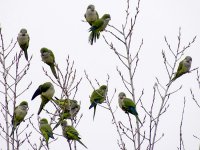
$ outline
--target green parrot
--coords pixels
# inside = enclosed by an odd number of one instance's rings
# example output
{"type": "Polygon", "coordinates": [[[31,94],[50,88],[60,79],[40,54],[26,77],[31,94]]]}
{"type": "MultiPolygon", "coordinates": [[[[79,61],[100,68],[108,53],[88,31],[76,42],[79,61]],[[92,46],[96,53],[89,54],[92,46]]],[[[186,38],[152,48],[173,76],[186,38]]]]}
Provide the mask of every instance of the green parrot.
{"type": "Polygon", "coordinates": [[[18,43],[20,47],[24,52],[25,57],[28,62],[28,55],[27,50],[29,46],[29,42],[30,38],[28,34],[26,29],[24,28],[22,28],[19,33],[17,39],[18,43]]]}
{"type": "Polygon", "coordinates": [[[16,108],[15,106],[13,117],[11,123],[12,121],[12,130],[10,136],[11,136],[13,135],[16,128],[16,127],[20,125],[20,124],[24,119],[27,114],[28,110],[28,105],[27,101],[22,101],[16,108]]]}
{"type": "Polygon", "coordinates": [[[132,100],[128,98],[126,98],[126,96],[124,92],[120,92],[118,96],[118,102],[120,107],[124,112],[128,114],[129,113],[133,114],[136,118],[138,122],[139,121],[142,125],[142,123],[139,118],[138,115],[137,111],[136,110],[136,106],[133,100],[132,100]]]}
{"type": "Polygon", "coordinates": [[[64,119],[72,119],[76,116],[80,109],[80,105],[78,104],[76,100],[65,99],[61,100],[57,99],[58,100],[53,100],[56,104],[57,105],[59,106],[62,111],[60,114],[60,116],[59,120],[53,129],[57,128],[64,119]]]}
{"type": "Polygon", "coordinates": [[[62,112],[61,114],[60,112],[60,117],[57,123],[54,127],[53,130],[59,126],[64,119],[69,119],[71,117],[70,113],[66,113],[62,112]]]}
{"type": "Polygon", "coordinates": [[[66,120],[62,121],[61,123],[63,135],[66,139],[70,141],[70,140],[74,140],[79,142],[81,144],[86,148],[88,148],[80,141],[81,137],[80,139],[79,134],[77,130],[72,126],[70,126],[68,125],[66,120]]]}
{"type": "Polygon", "coordinates": [[[40,123],[39,130],[40,128],[41,133],[43,136],[46,142],[46,143],[48,150],[49,148],[48,144],[49,138],[55,139],[54,138],[51,126],[48,124],[48,120],[46,118],[42,118],[44,119],[41,119],[39,123],[40,123]]]}
{"type": "Polygon", "coordinates": [[[42,101],[39,109],[38,114],[39,115],[43,108],[49,101],[50,100],[51,100],[55,92],[55,90],[53,84],[50,82],[45,82],[45,83],[40,85],[37,89],[33,95],[31,100],[32,100],[39,95],[41,95],[41,97],[42,101]]]}
{"type": "Polygon", "coordinates": [[[90,109],[94,107],[94,108],[93,121],[95,116],[96,110],[97,103],[98,104],[102,104],[105,100],[106,99],[107,87],[106,85],[102,85],[101,87],[100,85],[100,88],[96,90],[94,90],[90,98],[90,102],[91,104],[89,108],[90,109]]]}
{"type": "Polygon", "coordinates": [[[55,68],[55,59],[54,55],[52,51],[46,48],[41,48],[40,53],[41,51],[41,57],[43,62],[50,66],[52,72],[56,79],[58,79],[58,78],[55,68]]]}
{"type": "Polygon", "coordinates": [[[94,22],[98,19],[99,19],[99,17],[97,11],[95,10],[95,6],[91,4],[87,7],[87,8],[86,12],[84,16],[87,22],[92,26],[94,22]]]}
{"type": "Polygon", "coordinates": [[[191,67],[192,59],[190,56],[186,56],[185,59],[182,60],[179,64],[178,69],[175,75],[172,79],[171,82],[172,82],[184,74],[189,72],[191,67]]]}
{"type": "Polygon", "coordinates": [[[91,32],[89,36],[89,42],[92,46],[95,41],[96,43],[96,39],[99,39],[100,33],[100,32],[104,31],[106,27],[111,19],[110,15],[108,14],[104,14],[102,17],[102,18],[96,20],[92,25],[89,30],[89,32],[91,32]]]}
{"type": "Polygon", "coordinates": [[[80,105],[78,104],[76,100],[64,99],[56,99],[58,100],[53,100],[53,102],[54,102],[61,108],[63,112],[68,113],[70,113],[73,119],[75,116],[76,116],[80,109],[80,105]]]}

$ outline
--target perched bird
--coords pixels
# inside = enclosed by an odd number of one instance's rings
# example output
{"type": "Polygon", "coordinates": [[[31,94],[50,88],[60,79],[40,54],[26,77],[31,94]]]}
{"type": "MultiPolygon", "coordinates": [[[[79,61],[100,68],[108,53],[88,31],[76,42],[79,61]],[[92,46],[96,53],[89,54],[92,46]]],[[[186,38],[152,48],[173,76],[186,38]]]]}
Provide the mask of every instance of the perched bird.
{"type": "Polygon", "coordinates": [[[28,55],[27,50],[29,46],[29,42],[30,38],[28,34],[26,29],[24,28],[22,28],[19,33],[17,39],[18,43],[20,47],[24,52],[25,57],[28,62],[28,55]]]}
{"type": "Polygon", "coordinates": [[[87,7],[87,9],[85,15],[84,15],[87,22],[92,26],[93,23],[98,19],[99,19],[99,17],[97,11],[95,10],[95,6],[91,4],[87,7]]]}
{"type": "Polygon", "coordinates": [[[53,100],[53,102],[55,102],[59,107],[62,111],[60,114],[60,116],[59,120],[53,129],[57,128],[64,119],[74,119],[75,115],[76,116],[80,109],[80,105],[78,104],[76,100],[64,99],[56,99],[58,100],[53,100]]]}
{"type": "Polygon", "coordinates": [[[191,67],[192,59],[190,56],[186,56],[185,59],[182,60],[179,64],[178,69],[175,75],[172,79],[170,83],[174,81],[178,78],[184,74],[189,72],[191,67]]]}
{"type": "Polygon", "coordinates": [[[68,125],[66,120],[62,121],[61,123],[63,135],[66,139],[70,141],[70,140],[74,140],[79,142],[81,144],[86,148],[88,148],[80,141],[81,137],[80,139],[79,134],[77,130],[72,126],[70,126],[68,125]]]}
{"type": "Polygon", "coordinates": [[[61,117],[58,119],[58,121],[54,127],[53,130],[59,126],[63,120],[68,119],[71,117],[70,113],[66,113],[62,112],[62,114],[61,112],[59,116],[61,117]]]}
{"type": "Polygon", "coordinates": [[[118,96],[118,102],[120,107],[124,112],[128,114],[129,113],[133,114],[136,118],[138,122],[139,121],[142,125],[142,123],[139,118],[138,115],[137,111],[136,110],[136,106],[133,100],[132,100],[128,98],[126,98],[126,96],[124,92],[120,92],[118,96]]]}
{"type": "Polygon", "coordinates": [[[56,99],[58,100],[53,100],[53,102],[55,102],[60,108],[64,113],[68,113],[72,114],[70,116],[73,118],[76,116],[80,109],[80,106],[76,100],[66,99],[56,99]]]}
{"type": "Polygon", "coordinates": [[[16,108],[15,106],[13,117],[11,123],[12,121],[12,130],[10,136],[11,136],[13,135],[16,128],[16,127],[20,125],[20,124],[24,119],[27,114],[28,110],[28,103],[26,101],[22,101],[16,108]]]}
{"type": "Polygon", "coordinates": [[[37,89],[33,95],[31,100],[32,100],[39,95],[41,95],[41,99],[42,101],[39,109],[38,114],[39,115],[43,108],[49,101],[50,100],[51,100],[55,92],[53,84],[50,82],[45,82],[45,83],[40,85],[37,89]]]}
{"type": "Polygon", "coordinates": [[[106,85],[102,85],[101,87],[100,85],[100,88],[96,90],[94,90],[90,98],[90,102],[91,104],[89,108],[90,109],[94,107],[94,109],[93,120],[94,120],[96,109],[97,104],[102,104],[106,98],[107,88],[107,86],[106,85]]]}
{"type": "Polygon", "coordinates": [[[99,39],[100,33],[100,32],[104,31],[106,27],[111,19],[110,15],[108,14],[104,14],[102,17],[102,18],[96,20],[92,25],[89,30],[89,32],[91,32],[89,36],[89,42],[92,46],[95,41],[96,43],[96,39],[99,39]]]}
{"type": "Polygon", "coordinates": [[[55,139],[54,138],[51,126],[48,124],[48,120],[46,118],[42,118],[44,119],[41,119],[39,123],[40,123],[39,128],[41,132],[41,133],[43,136],[46,142],[46,144],[49,150],[49,148],[48,144],[49,138],[55,139]]]}
{"type": "Polygon", "coordinates": [[[52,51],[46,48],[41,48],[40,53],[41,53],[41,57],[43,62],[50,66],[52,72],[56,79],[58,78],[55,68],[55,59],[54,55],[52,51]]]}

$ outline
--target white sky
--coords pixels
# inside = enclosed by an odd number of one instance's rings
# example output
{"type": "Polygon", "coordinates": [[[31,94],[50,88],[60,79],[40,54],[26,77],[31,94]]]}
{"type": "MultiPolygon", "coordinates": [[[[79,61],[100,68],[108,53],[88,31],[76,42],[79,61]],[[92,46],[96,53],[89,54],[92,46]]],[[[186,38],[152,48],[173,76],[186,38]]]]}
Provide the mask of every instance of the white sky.
{"type": "MultiPolygon", "coordinates": [[[[65,68],[65,60],[69,54],[72,61],[74,59],[78,78],[83,77],[76,99],[81,102],[81,111],[79,114],[83,113],[83,117],[77,129],[81,135],[83,143],[87,145],[90,150],[114,150],[118,149],[117,142],[118,136],[115,127],[111,122],[111,114],[98,106],[95,121],[92,120],[93,110],[87,110],[90,104],[89,99],[92,89],[85,77],[84,70],[85,69],[93,82],[95,78],[102,84],[106,84],[107,74],[111,76],[109,87],[110,97],[115,88],[118,90],[112,105],[114,109],[118,105],[117,100],[118,93],[125,90],[120,78],[116,70],[117,65],[121,70],[125,69],[115,55],[105,43],[102,37],[92,46],[88,43],[88,31],[89,25],[80,20],[83,20],[86,9],[89,4],[94,4],[100,16],[105,13],[109,13],[111,16],[110,24],[120,28],[125,19],[126,0],[103,0],[99,1],[83,0],[66,1],[44,0],[40,1],[32,0],[20,0],[16,1],[6,0],[0,0],[0,21],[6,42],[13,38],[15,40],[20,29],[23,27],[27,28],[30,38],[30,45],[28,51],[29,57],[33,54],[33,59],[31,63],[31,67],[26,78],[26,82],[21,85],[27,85],[27,81],[32,81],[33,83],[29,91],[24,94],[21,98],[29,101],[30,108],[29,115],[37,112],[40,104],[40,97],[33,101],[30,100],[33,93],[40,84],[48,81],[42,70],[42,66],[49,71],[49,67],[42,62],[40,56],[40,49],[45,46],[53,51],[57,62],[61,68],[65,68]]],[[[173,48],[176,49],[178,29],[182,27],[182,46],[188,44],[196,34],[197,40],[185,54],[193,57],[192,68],[200,67],[199,57],[200,53],[199,48],[200,23],[199,19],[200,11],[200,0],[141,0],[141,7],[134,34],[132,44],[133,48],[132,52],[136,51],[142,38],[144,39],[144,44],[141,52],[139,66],[135,78],[136,98],[140,96],[142,89],[144,89],[143,103],[148,106],[151,102],[154,82],[157,76],[165,85],[168,81],[162,59],[161,51],[166,48],[164,37],[166,35],[173,48]]],[[[165,134],[164,138],[155,146],[155,150],[166,149],[175,150],[179,145],[179,128],[183,103],[183,98],[185,95],[187,100],[186,104],[183,128],[183,136],[186,149],[193,150],[198,149],[199,144],[198,140],[193,137],[193,135],[200,136],[199,126],[200,122],[197,118],[200,111],[192,99],[189,90],[191,87],[198,98],[200,96],[196,80],[196,71],[182,77],[172,85],[171,90],[178,88],[183,83],[183,88],[179,92],[172,96],[169,102],[170,106],[168,110],[164,115],[161,120],[158,137],[163,133],[165,134]]],[[[63,138],[59,136],[59,140],[49,145],[54,150],[59,148],[68,149],[67,141],[63,138]]],[[[116,115],[118,120],[127,120],[127,116],[118,108],[116,115]]],[[[138,110],[140,118],[144,117],[144,112],[138,104],[138,110]]],[[[0,148],[5,149],[5,142],[0,138],[0,148]]],[[[126,146],[128,149],[133,149],[132,143],[127,142],[126,146]]],[[[131,9],[135,11],[135,1],[131,3],[131,9]]],[[[39,143],[39,139],[33,137],[33,142],[39,143]]],[[[85,149],[79,144],[77,144],[79,150],[85,149]]],[[[47,117],[43,111],[40,117],[47,117]]],[[[61,135],[61,129],[57,129],[56,132],[61,135]]],[[[26,144],[24,149],[31,149],[26,144]]],[[[35,114],[32,120],[38,119],[35,114]]],[[[144,127],[148,130],[148,123],[144,127]]],[[[15,50],[19,49],[18,44],[15,50]]],[[[106,36],[108,33],[102,33],[106,36]]],[[[126,92],[128,97],[131,96],[126,92]]]]}

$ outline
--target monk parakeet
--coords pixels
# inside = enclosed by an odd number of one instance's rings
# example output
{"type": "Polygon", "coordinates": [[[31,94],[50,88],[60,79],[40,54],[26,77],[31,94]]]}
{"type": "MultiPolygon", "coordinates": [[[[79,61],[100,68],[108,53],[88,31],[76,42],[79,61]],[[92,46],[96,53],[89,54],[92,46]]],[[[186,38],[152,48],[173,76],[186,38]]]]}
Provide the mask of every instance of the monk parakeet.
{"type": "Polygon", "coordinates": [[[106,85],[102,85],[101,87],[100,85],[100,88],[96,90],[94,90],[90,98],[90,102],[91,104],[89,108],[90,109],[94,107],[94,111],[93,118],[94,120],[96,109],[97,104],[102,104],[106,98],[107,88],[107,86],[106,85]]]}
{"type": "Polygon", "coordinates": [[[87,22],[92,26],[93,23],[98,19],[99,19],[99,17],[97,11],[95,10],[95,6],[91,4],[87,7],[87,9],[85,15],[84,15],[87,22]]]}
{"type": "Polygon", "coordinates": [[[17,39],[18,43],[20,47],[24,52],[25,57],[28,62],[28,55],[27,50],[29,46],[29,41],[30,39],[26,29],[24,28],[22,28],[19,33],[17,39]]]}
{"type": "Polygon", "coordinates": [[[56,99],[58,100],[53,100],[53,102],[54,102],[60,107],[62,111],[66,113],[70,113],[73,119],[79,111],[80,110],[80,106],[77,102],[76,100],[64,99],[56,99]]]}
{"type": "Polygon", "coordinates": [[[46,118],[42,118],[44,119],[41,119],[39,123],[40,123],[39,130],[40,128],[41,133],[43,136],[46,142],[46,144],[49,150],[49,148],[48,144],[49,138],[55,139],[54,138],[51,126],[48,124],[48,120],[46,118]]]}
{"type": "Polygon", "coordinates": [[[14,134],[14,129],[15,131],[16,127],[20,125],[20,124],[24,119],[27,114],[28,108],[28,103],[26,101],[22,101],[16,108],[15,106],[13,117],[11,123],[12,121],[12,130],[10,136],[14,134]]]}
{"type": "Polygon", "coordinates": [[[110,15],[108,14],[104,14],[102,17],[102,18],[96,20],[92,25],[89,30],[89,32],[91,32],[89,36],[89,43],[92,45],[95,41],[96,43],[96,39],[99,39],[100,33],[100,32],[104,31],[106,27],[111,19],[110,15]]]}
{"type": "Polygon", "coordinates": [[[118,96],[118,101],[120,108],[124,111],[126,112],[124,113],[130,113],[134,115],[136,117],[137,121],[139,121],[142,125],[142,123],[139,118],[138,115],[138,114],[136,110],[136,106],[133,100],[132,100],[128,98],[126,98],[126,96],[124,92],[120,92],[118,96]]]}
{"type": "Polygon", "coordinates": [[[61,112],[59,116],[61,117],[58,119],[58,121],[54,127],[53,130],[59,126],[63,120],[68,119],[71,117],[70,113],[66,113],[62,112],[62,114],[61,112]]]}
{"type": "Polygon", "coordinates": [[[74,140],[79,142],[81,144],[86,148],[88,148],[80,141],[81,137],[80,139],[79,134],[77,130],[72,126],[70,126],[68,125],[66,120],[62,121],[61,123],[63,135],[66,139],[70,141],[70,140],[74,140]]]}
{"type": "Polygon", "coordinates": [[[45,83],[40,85],[37,89],[33,95],[31,100],[32,100],[39,95],[41,95],[41,99],[42,101],[39,109],[38,114],[39,115],[43,108],[49,101],[50,100],[51,100],[55,92],[53,84],[50,82],[45,82],[45,83]]]}
{"type": "Polygon", "coordinates": [[[57,99],[58,100],[53,100],[60,108],[63,111],[60,114],[60,116],[59,120],[53,129],[57,128],[60,124],[62,120],[67,119],[72,119],[76,116],[80,109],[80,105],[78,104],[76,100],[65,99],[61,100],[57,99]]]}
{"type": "Polygon", "coordinates": [[[55,68],[55,59],[54,55],[52,51],[46,48],[41,48],[40,53],[41,51],[41,57],[43,62],[50,66],[52,72],[56,79],[58,78],[57,75],[55,68]]]}
{"type": "Polygon", "coordinates": [[[184,74],[189,72],[191,67],[192,59],[190,56],[186,56],[185,59],[182,60],[179,64],[178,69],[175,75],[171,81],[172,82],[184,74]]]}

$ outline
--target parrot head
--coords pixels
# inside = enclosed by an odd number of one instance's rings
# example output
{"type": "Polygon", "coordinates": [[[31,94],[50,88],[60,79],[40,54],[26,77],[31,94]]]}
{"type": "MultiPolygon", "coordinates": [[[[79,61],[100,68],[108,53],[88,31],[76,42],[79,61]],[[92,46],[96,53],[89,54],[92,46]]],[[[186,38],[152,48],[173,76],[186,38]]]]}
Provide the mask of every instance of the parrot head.
{"type": "Polygon", "coordinates": [[[102,19],[107,20],[111,20],[111,16],[108,14],[104,14],[102,17],[102,19]]]}
{"type": "Polygon", "coordinates": [[[103,85],[101,86],[100,87],[101,90],[106,90],[107,88],[107,86],[105,85],[103,85]]]}
{"type": "Polygon", "coordinates": [[[27,31],[25,28],[22,28],[20,31],[21,34],[24,35],[28,32],[27,31]]]}
{"type": "Polygon", "coordinates": [[[68,121],[64,120],[61,122],[61,126],[66,127],[67,126],[67,122],[68,121]]]}
{"type": "Polygon", "coordinates": [[[46,118],[42,118],[40,121],[40,124],[48,124],[48,120],[46,118]]]}
{"type": "Polygon", "coordinates": [[[120,92],[118,96],[120,100],[121,99],[126,98],[126,94],[124,92],[120,92]]]}
{"type": "Polygon", "coordinates": [[[89,6],[88,4],[87,11],[89,8],[92,12],[93,11],[95,10],[95,6],[91,4],[89,6]]]}
{"type": "Polygon", "coordinates": [[[20,106],[27,106],[28,108],[28,104],[27,101],[22,101],[20,104],[20,106]]]}
{"type": "Polygon", "coordinates": [[[186,62],[191,63],[192,61],[192,57],[188,56],[186,56],[185,59],[186,62]]]}
{"type": "Polygon", "coordinates": [[[42,54],[49,51],[47,48],[43,47],[43,49],[42,47],[40,51],[41,53],[42,54]]]}

